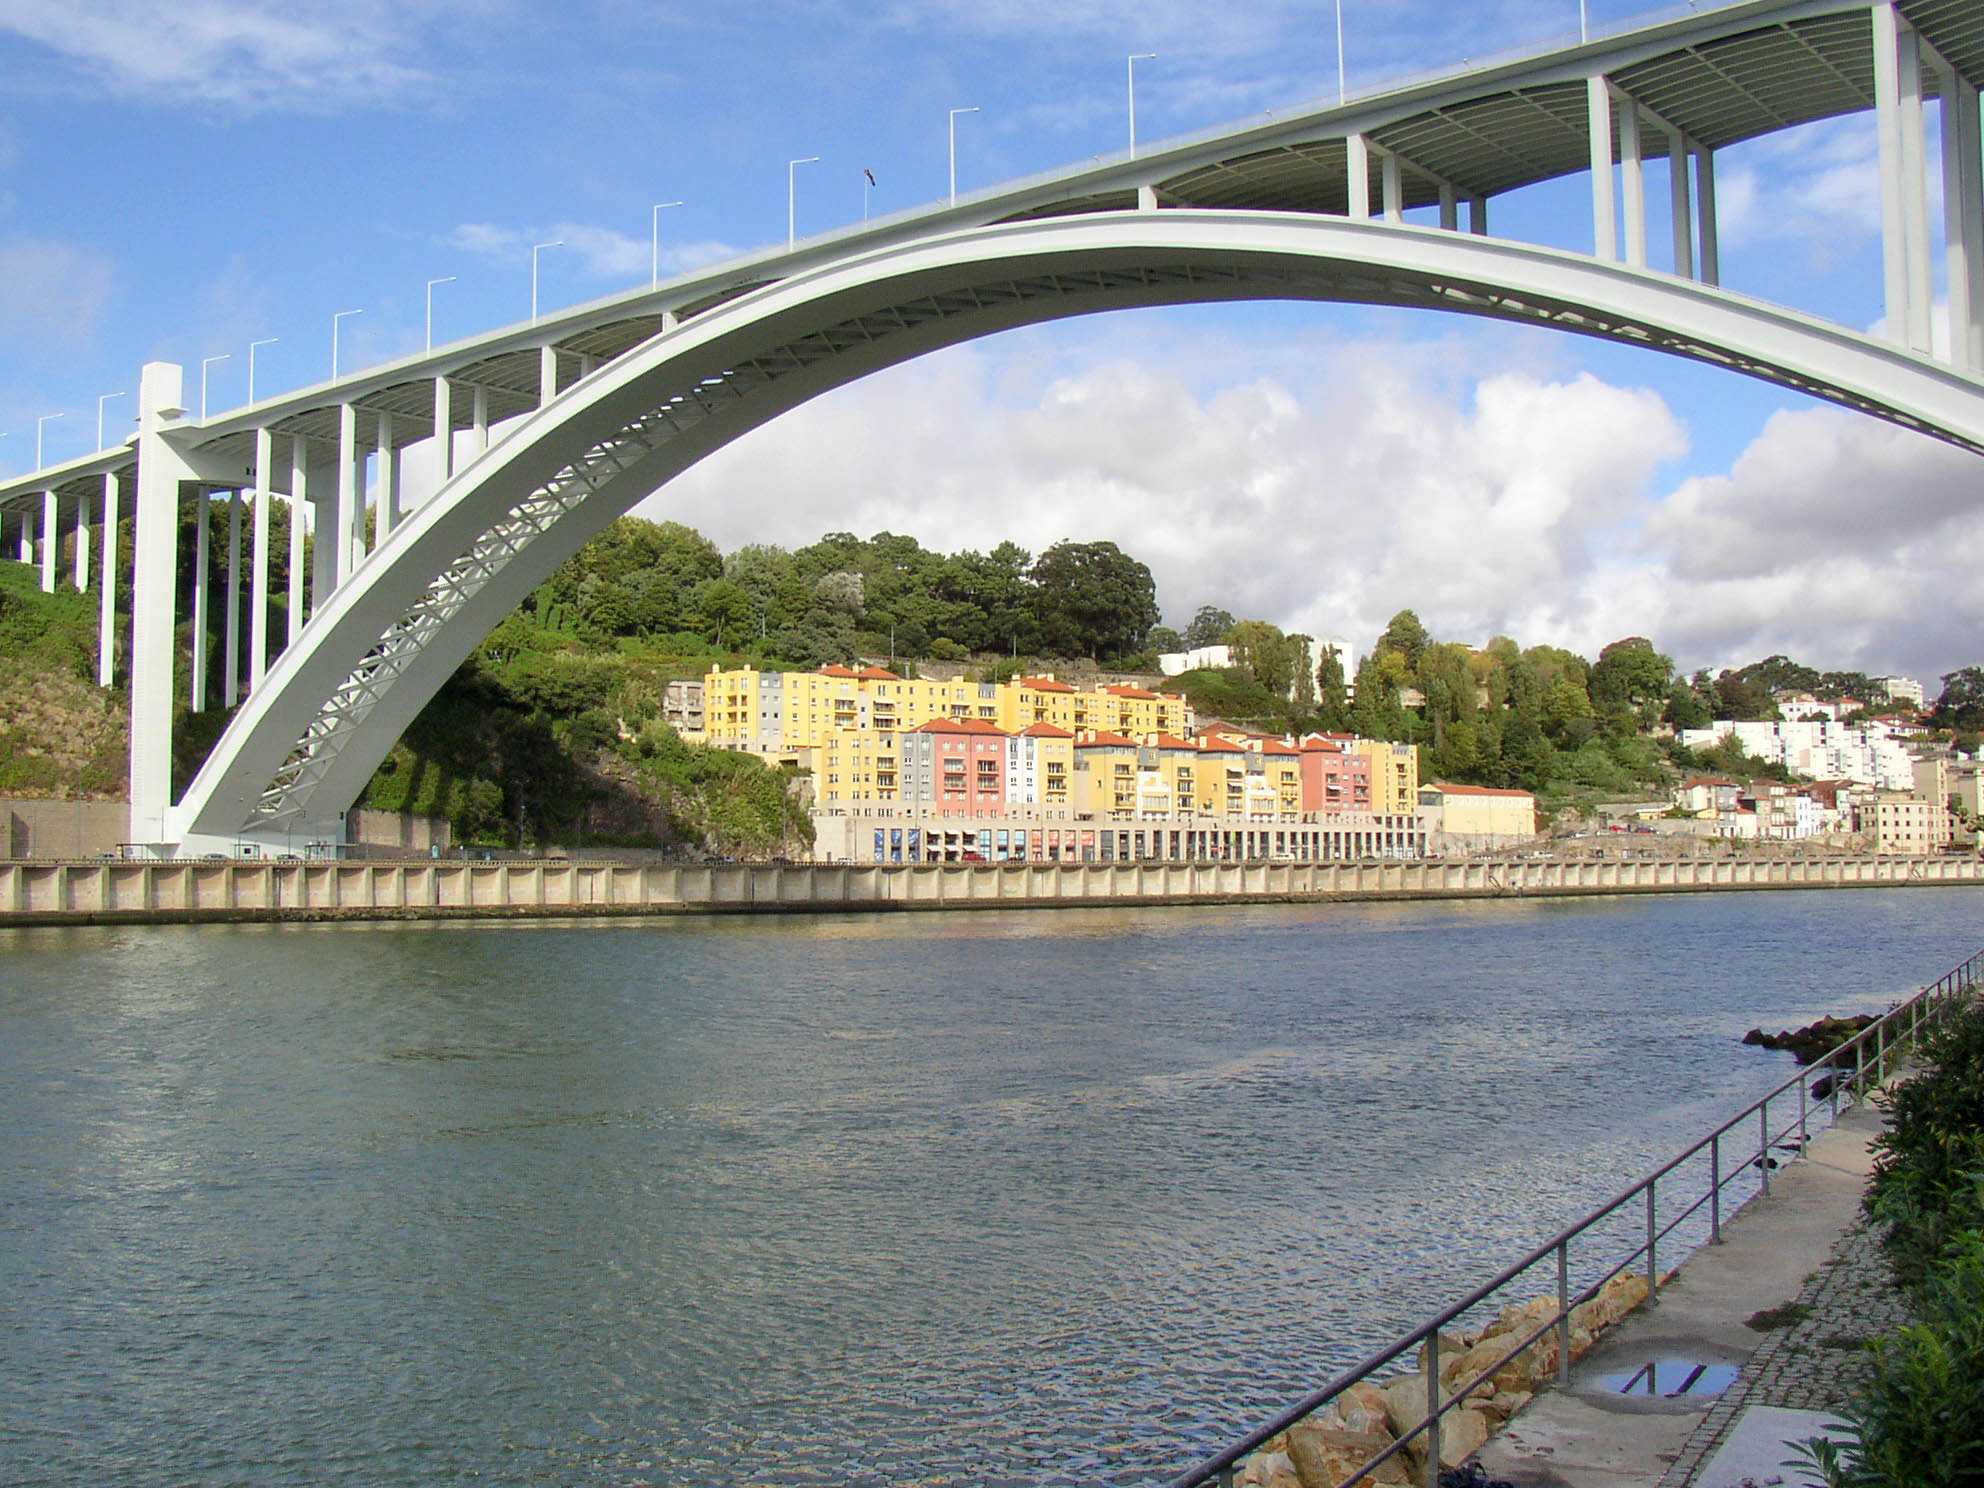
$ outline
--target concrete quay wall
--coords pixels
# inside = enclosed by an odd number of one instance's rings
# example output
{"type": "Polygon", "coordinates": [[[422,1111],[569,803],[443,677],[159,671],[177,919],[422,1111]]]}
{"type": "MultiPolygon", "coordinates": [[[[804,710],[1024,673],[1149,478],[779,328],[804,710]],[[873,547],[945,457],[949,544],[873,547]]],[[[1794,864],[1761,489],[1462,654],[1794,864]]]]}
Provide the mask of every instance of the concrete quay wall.
{"type": "Polygon", "coordinates": [[[0,925],[83,923],[510,917],[691,913],[868,911],[1158,904],[1511,897],[1984,883],[1984,860],[1872,857],[1847,859],[1459,862],[1421,861],[1294,863],[1123,862],[1093,863],[694,865],[519,861],[290,862],[228,861],[0,863],[0,925]]]}

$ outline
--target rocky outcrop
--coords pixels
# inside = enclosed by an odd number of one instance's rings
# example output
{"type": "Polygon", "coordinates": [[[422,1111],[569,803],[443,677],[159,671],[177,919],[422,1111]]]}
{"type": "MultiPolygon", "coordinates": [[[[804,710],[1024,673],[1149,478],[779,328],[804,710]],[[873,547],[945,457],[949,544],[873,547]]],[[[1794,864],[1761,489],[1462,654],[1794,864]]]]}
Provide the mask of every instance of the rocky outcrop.
{"type": "MultiPolygon", "coordinates": [[[[1488,1326],[1476,1332],[1443,1333],[1421,1346],[1414,1373],[1353,1384],[1325,1406],[1270,1441],[1244,1461],[1234,1482],[1242,1488],[1336,1488],[1397,1442],[1400,1450],[1356,1479],[1351,1488],[1388,1488],[1420,1482],[1425,1462],[1425,1432],[1403,1440],[1424,1418],[1429,1404],[1429,1373],[1437,1367],[1441,1401],[1462,1400],[1441,1419],[1440,1466],[1455,1469],[1472,1457],[1500,1427],[1526,1406],[1535,1391],[1554,1379],[1559,1359],[1558,1307],[1554,1297],[1541,1297],[1505,1308],[1488,1326]],[[1525,1345],[1522,1340],[1541,1329],[1543,1334],[1525,1345]]],[[[1591,1299],[1573,1308],[1569,1319],[1572,1358],[1585,1354],[1601,1334],[1646,1301],[1647,1278],[1629,1273],[1613,1278],[1591,1299]]]]}
{"type": "MultiPolygon", "coordinates": [[[[1767,1034],[1760,1028],[1753,1028],[1744,1035],[1741,1043],[1772,1050],[1790,1050],[1802,1067],[1813,1064],[1872,1025],[1878,1018],[1874,1015],[1857,1015],[1850,1017],[1825,1017],[1802,1028],[1767,1034]]],[[[1850,1068],[1853,1055],[1849,1055],[1845,1061],[1850,1068]]]]}

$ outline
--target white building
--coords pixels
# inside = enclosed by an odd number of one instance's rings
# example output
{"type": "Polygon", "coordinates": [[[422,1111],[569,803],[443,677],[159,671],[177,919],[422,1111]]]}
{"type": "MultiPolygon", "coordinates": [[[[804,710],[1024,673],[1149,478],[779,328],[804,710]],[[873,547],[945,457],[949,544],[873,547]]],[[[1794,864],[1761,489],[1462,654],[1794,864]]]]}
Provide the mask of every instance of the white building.
{"type": "MultiPolygon", "coordinates": [[[[1168,677],[1199,669],[1219,669],[1234,665],[1233,648],[1223,644],[1195,648],[1185,651],[1160,654],[1159,661],[1160,671],[1168,677]]],[[[1317,674],[1325,651],[1336,654],[1348,690],[1355,674],[1355,652],[1348,640],[1307,638],[1307,652],[1305,664],[1312,681],[1317,674]]]]}
{"type": "Polygon", "coordinates": [[[1919,708],[1925,704],[1925,694],[1923,684],[1915,679],[1899,676],[1871,678],[1875,685],[1883,688],[1890,700],[1910,703],[1919,708]]]}
{"type": "Polygon", "coordinates": [[[1708,728],[1682,731],[1681,742],[1690,749],[1711,749],[1723,738],[1732,734],[1745,753],[1785,767],[1802,778],[1848,780],[1906,792],[1914,788],[1914,759],[1887,725],[1876,720],[1853,728],[1834,722],[1786,722],[1715,720],[1708,728]]]}

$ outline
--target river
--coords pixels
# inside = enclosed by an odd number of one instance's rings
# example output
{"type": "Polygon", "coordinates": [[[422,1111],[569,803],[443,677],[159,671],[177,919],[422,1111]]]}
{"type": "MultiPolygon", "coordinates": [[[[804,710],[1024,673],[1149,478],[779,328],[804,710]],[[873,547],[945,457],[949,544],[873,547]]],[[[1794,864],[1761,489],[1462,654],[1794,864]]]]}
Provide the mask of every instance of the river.
{"type": "Polygon", "coordinates": [[[795,1485],[1147,1483],[1175,1471],[1454,1295],[1788,1073],[1790,1058],[1739,1045],[1743,1030],[1884,1006],[1984,944],[1984,890],[1938,889],[1699,895],[1639,899],[552,923],[90,928],[0,931],[0,1472],[7,1485],[795,1485]]]}

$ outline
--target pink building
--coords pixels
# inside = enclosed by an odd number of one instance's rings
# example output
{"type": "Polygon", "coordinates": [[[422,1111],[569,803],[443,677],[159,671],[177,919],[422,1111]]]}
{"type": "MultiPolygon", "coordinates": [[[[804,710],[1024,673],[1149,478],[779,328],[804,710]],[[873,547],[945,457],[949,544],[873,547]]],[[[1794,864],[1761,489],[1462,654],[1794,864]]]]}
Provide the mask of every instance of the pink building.
{"type": "Polygon", "coordinates": [[[1003,807],[1007,798],[1006,780],[1008,733],[987,721],[968,719],[935,719],[900,735],[900,800],[905,803],[929,804],[942,814],[970,815],[1003,807]]]}
{"type": "Polygon", "coordinates": [[[1356,748],[1352,735],[1309,734],[1300,743],[1302,811],[1315,813],[1370,812],[1373,805],[1369,754],[1356,748]]]}

